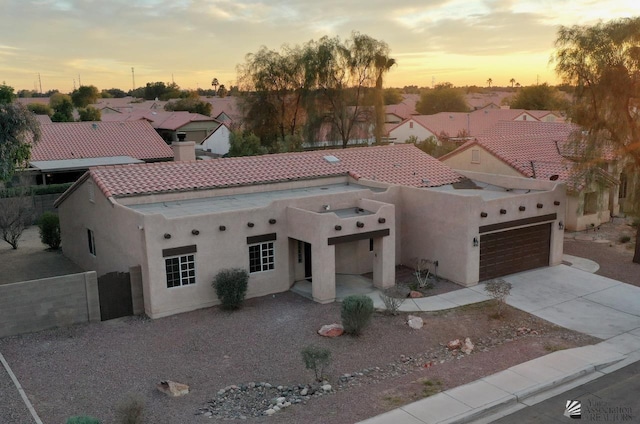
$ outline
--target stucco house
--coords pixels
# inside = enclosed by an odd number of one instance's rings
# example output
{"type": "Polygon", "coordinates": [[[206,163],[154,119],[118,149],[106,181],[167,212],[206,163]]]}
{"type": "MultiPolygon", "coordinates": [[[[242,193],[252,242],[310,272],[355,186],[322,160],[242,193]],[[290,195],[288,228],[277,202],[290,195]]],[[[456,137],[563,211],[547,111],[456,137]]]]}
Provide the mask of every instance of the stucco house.
{"type": "Polygon", "coordinates": [[[505,122],[497,124],[482,135],[467,142],[456,150],[441,157],[442,162],[454,169],[510,176],[515,176],[545,180],[564,181],[567,185],[566,228],[573,231],[588,229],[609,221],[611,216],[619,213],[618,196],[619,183],[615,177],[616,165],[614,161],[608,161],[606,169],[595,169],[597,181],[589,182],[585,174],[577,170],[576,164],[569,155],[569,138],[581,130],[577,126],[567,123],[541,122],[505,122]]]}
{"type": "Polygon", "coordinates": [[[173,159],[173,152],[148,122],[144,120],[128,122],[86,122],[52,123],[41,125],[41,139],[31,150],[28,172],[34,179],[36,184],[49,184],[73,182],[92,166],[165,161],[173,159]]]}
{"type": "Polygon", "coordinates": [[[323,304],[336,300],[336,273],[357,274],[373,272],[373,284],[381,289],[395,284],[395,267],[417,257],[438,262],[437,274],[466,287],[479,281],[522,270],[561,263],[565,194],[564,183],[455,171],[411,145],[393,145],[194,161],[193,143],[174,143],[176,162],[100,167],[92,168],[57,200],[64,254],[85,269],[96,270],[98,275],[119,271],[139,270],[146,315],[155,318],[219,304],[210,282],[222,268],[239,267],[250,271],[248,298],[289,290],[297,280],[312,280],[312,299],[323,304]]]}
{"type": "Polygon", "coordinates": [[[198,144],[200,148],[208,152],[218,155],[224,155],[229,153],[230,145],[229,139],[231,132],[227,124],[223,122],[216,128],[203,140],[198,144]]]}

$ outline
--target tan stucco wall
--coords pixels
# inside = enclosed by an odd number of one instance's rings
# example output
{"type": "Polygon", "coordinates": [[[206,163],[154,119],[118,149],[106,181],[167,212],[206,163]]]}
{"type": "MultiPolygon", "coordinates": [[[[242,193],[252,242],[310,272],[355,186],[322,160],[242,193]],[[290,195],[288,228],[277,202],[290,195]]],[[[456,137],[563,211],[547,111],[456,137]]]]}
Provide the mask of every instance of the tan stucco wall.
{"type": "Polygon", "coordinates": [[[435,135],[430,131],[415,121],[411,120],[406,122],[391,130],[389,134],[389,137],[399,143],[405,143],[411,136],[415,136],[419,140],[421,141],[435,135]],[[413,128],[409,127],[411,122],[413,122],[413,128]]]}
{"type": "Polygon", "coordinates": [[[570,231],[581,231],[589,228],[596,227],[606,222],[610,221],[611,217],[609,196],[611,191],[598,188],[596,184],[592,184],[589,188],[584,189],[578,193],[572,193],[567,196],[567,210],[566,229],[570,231]],[[584,194],[590,192],[594,192],[598,193],[598,211],[591,214],[584,215],[584,194]]]}
{"type": "Polygon", "coordinates": [[[499,159],[482,147],[474,145],[441,161],[455,170],[463,170],[486,173],[518,177],[522,177],[522,174],[504,162],[499,159]],[[472,150],[479,150],[479,162],[476,163],[472,162],[472,150]]]}

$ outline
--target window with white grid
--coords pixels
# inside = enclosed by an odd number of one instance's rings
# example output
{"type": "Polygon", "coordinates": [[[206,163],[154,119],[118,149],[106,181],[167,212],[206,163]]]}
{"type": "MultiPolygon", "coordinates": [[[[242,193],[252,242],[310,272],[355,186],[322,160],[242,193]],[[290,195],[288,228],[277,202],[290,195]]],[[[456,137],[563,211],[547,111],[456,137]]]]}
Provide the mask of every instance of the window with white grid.
{"type": "Polygon", "coordinates": [[[178,256],[165,258],[166,275],[168,288],[183,286],[193,284],[196,282],[195,275],[195,255],[192,254],[188,255],[178,256]]]}
{"type": "Polygon", "coordinates": [[[249,246],[249,253],[250,265],[249,269],[250,273],[273,270],[275,262],[274,259],[274,242],[266,242],[264,243],[254,244],[249,246]]]}

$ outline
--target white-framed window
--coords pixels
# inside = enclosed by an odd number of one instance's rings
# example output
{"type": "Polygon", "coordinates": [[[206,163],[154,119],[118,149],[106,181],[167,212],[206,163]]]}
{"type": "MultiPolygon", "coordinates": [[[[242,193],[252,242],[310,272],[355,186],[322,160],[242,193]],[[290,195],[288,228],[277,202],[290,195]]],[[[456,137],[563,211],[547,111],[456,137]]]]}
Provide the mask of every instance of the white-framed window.
{"type": "Polygon", "coordinates": [[[480,163],[480,151],[477,149],[472,149],[471,154],[471,162],[474,163],[480,163]]]}
{"type": "Polygon", "coordinates": [[[167,284],[167,288],[177,287],[186,285],[195,284],[196,280],[195,273],[195,254],[190,254],[186,255],[169,257],[165,258],[165,264],[167,284]]]}
{"type": "Polygon", "coordinates": [[[96,250],[94,233],[91,229],[87,229],[88,247],[89,253],[94,256],[96,256],[96,250]]]}
{"type": "Polygon", "coordinates": [[[267,242],[249,245],[249,256],[250,264],[249,269],[250,273],[273,270],[275,265],[274,254],[274,243],[271,241],[267,242]]]}

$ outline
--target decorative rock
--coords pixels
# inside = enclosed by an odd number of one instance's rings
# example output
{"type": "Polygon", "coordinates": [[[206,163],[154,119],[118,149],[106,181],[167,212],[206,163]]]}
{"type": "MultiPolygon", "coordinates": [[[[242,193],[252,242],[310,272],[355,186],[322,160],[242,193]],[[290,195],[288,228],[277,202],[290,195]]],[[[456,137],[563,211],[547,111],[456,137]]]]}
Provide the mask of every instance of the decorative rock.
{"type": "Polygon", "coordinates": [[[332,386],[330,384],[326,384],[321,387],[321,388],[324,392],[328,392],[332,390],[332,386]]]}
{"type": "Polygon", "coordinates": [[[471,341],[469,337],[465,338],[464,344],[461,349],[462,351],[463,352],[468,355],[472,352],[474,348],[474,344],[471,341]]]}
{"type": "Polygon", "coordinates": [[[283,403],[287,400],[286,399],[285,397],[280,397],[276,399],[276,402],[279,403],[283,403]]]}
{"type": "Polygon", "coordinates": [[[306,396],[308,392],[308,390],[309,389],[305,388],[301,390],[300,395],[302,396],[306,396]]]}
{"type": "Polygon", "coordinates": [[[423,296],[422,292],[411,290],[408,296],[410,298],[422,298],[423,296]]]}
{"type": "Polygon", "coordinates": [[[170,396],[175,397],[181,396],[185,395],[189,393],[189,386],[184,384],[179,383],[168,380],[162,381],[156,386],[158,390],[170,396]]]}
{"type": "Polygon", "coordinates": [[[276,412],[278,412],[281,408],[279,406],[275,406],[272,408],[270,408],[276,412]]]}
{"type": "Polygon", "coordinates": [[[268,416],[270,416],[276,413],[276,412],[277,411],[272,408],[268,409],[267,409],[264,414],[268,416]]]}
{"type": "Polygon", "coordinates": [[[225,391],[225,389],[221,389],[218,391],[218,395],[224,395],[225,391]]]}
{"type": "Polygon", "coordinates": [[[318,334],[325,337],[332,337],[330,338],[341,336],[344,332],[342,325],[335,323],[334,324],[324,325],[318,330],[318,334]]]}
{"type": "Polygon", "coordinates": [[[460,349],[462,345],[462,343],[458,338],[447,343],[447,347],[449,350],[453,350],[460,349]]]}
{"type": "Polygon", "coordinates": [[[287,407],[291,406],[291,402],[284,402],[283,407],[287,407]]]}
{"type": "Polygon", "coordinates": [[[424,323],[422,318],[420,317],[409,315],[408,318],[408,325],[413,329],[420,329],[423,327],[424,323]]]}

